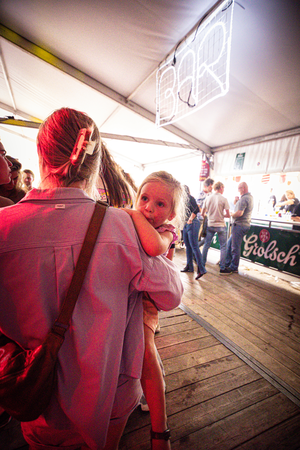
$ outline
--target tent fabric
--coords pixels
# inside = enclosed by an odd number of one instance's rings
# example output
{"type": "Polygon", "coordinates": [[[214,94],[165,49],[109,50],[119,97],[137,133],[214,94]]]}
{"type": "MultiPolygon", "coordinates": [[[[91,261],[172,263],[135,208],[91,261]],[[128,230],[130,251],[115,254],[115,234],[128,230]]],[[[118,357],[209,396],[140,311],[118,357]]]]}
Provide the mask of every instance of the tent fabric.
{"type": "Polygon", "coordinates": [[[285,172],[291,172],[300,171],[300,136],[296,135],[264,142],[256,144],[238,147],[230,150],[219,151],[214,154],[214,168],[216,175],[221,176],[235,175],[266,174],[285,172]],[[245,153],[243,168],[235,168],[235,164],[237,155],[245,153]]]}
{"type": "MultiPolygon", "coordinates": [[[[230,150],[231,145],[251,139],[300,127],[300,51],[300,11],[299,2],[292,0],[240,0],[235,3],[233,15],[231,57],[228,93],[170,127],[157,128],[155,124],[156,68],[196,26],[209,10],[218,2],[210,0],[84,0],[46,2],[39,0],[0,1],[0,107],[12,114],[28,119],[44,120],[52,111],[63,106],[68,106],[87,112],[96,122],[102,133],[192,144],[199,153],[200,165],[202,152],[215,154],[215,169],[221,170],[219,161],[222,161],[223,171],[234,164],[237,149],[230,150]],[[218,149],[226,145],[230,147],[225,157],[218,149]],[[21,44],[26,40],[26,50],[21,44]]],[[[278,151],[278,142],[257,145],[264,151],[261,155],[257,154],[256,145],[247,146],[244,169],[257,173],[272,172],[277,167],[285,171],[299,167],[294,148],[294,138],[281,147],[289,152],[284,162],[278,151]]],[[[148,164],[156,164],[171,157],[169,152],[174,151],[174,157],[178,157],[178,149],[161,149],[160,154],[143,144],[124,145],[120,149],[119,140],[109,139],[109,150],[121,154],[131,164],[144,167],[148,164]]],[[[190,155],[190,149],[181,152],[182,157],[190,155]]]]}

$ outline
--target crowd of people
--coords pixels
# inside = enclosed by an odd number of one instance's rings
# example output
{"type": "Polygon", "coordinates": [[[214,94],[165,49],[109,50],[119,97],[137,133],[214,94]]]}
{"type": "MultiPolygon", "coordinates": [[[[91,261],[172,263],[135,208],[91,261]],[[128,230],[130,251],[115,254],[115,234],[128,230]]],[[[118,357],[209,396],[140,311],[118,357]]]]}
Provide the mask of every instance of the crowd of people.
{"type": "MultiPolygon", "coordinates": [[[[107,209],[80,295],[72,316],[70,328],[58,356],[57,383],[49,405],[37,420],[21,423],[24,437],[31,450],[65,449],[72,450],[116,450],[129,416],[138,405],[151,414],[151,450],[171,450],[170,431],[168,427],[165,394],[164,369],[153,339],[159,328],[158,311],[176,308],[181,300],[183,289],[179,271],[172,261],[179,230],[181,230],[186,252],[186,265],[180,272],[194,272],[194,262],[197,266],[196,281],[205,275],[208,251],[214,235],[218,235],[220,246],[220,276],[238,272],[242,241],[250,226],[253,198],[245,181],[238,184],[239,196],[234,199],[234,210],[230,211],[228,199],[224,195],[225,185],[207,177],[197,201],[191,194],[188,186],[184,186],[169,173],[162,171],[151,173],[137,188],[130,176],[117,164],[105,145],[93,120],[85,114],[69,108],[62,108],[49,116],[40,127],[37,139],[37,149],[41,182],[38,189],[33,188],[34,174],[30,169],[23,170],[20,162],[8,154],[0,141],[0,331],[26,348],[34,350],[44,339],[58,315],[75,266],[96,201],[106,202],[107,209]],[[226,217],[232,220],[230,238],[225,222],[226,217]]],[[[300,222],[300,204],[290,190],[279,206],[293,211],[293,218],[300,222]]],[[[0,406],[0,428],[11,418],[0,406]]]]}
{"type": "Polygon", "coordinates": [[[6,154],[6,151],[2,142],[0,140],[0,151],[2,155],[5,155],[5,159],[6,163],[9,168],[10,172],[9,177],[9,181],[1,182],[0,185],[0,208],[18,203],[25,196],[27,192],[33,188],[34,174],[30,169],[26,169],[22,171],[22,164],[15,158],[11,156],[6,154]]]}
{"type": "Polygon", "coordinates": [[[208,177],[204,182],[203,192],[201,192],[197,201],[190,195],[188,187],[186,186],[189,197],[185,224],[183,230],[183,237],[186,248],[187,265],[180,272],[194,272],[194,267],[193,260],[197,265],[197,272],[196,281],[206,273],[206,268],[207,254],[214,236],[217,233],[220,245],[220,275],[229,275],[238,271],[240,258],[242,241],[244,236],[250,228],[251,216],[253,208],[253,198],[251,194],[248,190],[248,186],[245,182],[241,182],[238,186],[240,196],[235,198],[234,203],[234,211],[230,211],[229,203],[226,197],[223,196],[225,187],[223,183],[215,181],[208,177]],[[232,218],[232,224],[231,233],[228,240],[228,231],[225,222],[225,218],[232,218]],[[201,237],[200,228],[206,221],[205,239],[199,242],[199,237],[201,237]],[[199,247],[203,244],[203,250],[202,255],[199,247]]]}

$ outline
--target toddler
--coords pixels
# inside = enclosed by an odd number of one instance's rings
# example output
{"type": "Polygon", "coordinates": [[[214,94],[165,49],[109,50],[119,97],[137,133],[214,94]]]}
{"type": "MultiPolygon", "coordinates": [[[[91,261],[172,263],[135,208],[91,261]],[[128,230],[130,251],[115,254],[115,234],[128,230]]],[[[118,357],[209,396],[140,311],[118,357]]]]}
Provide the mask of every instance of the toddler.
{"type": "MultiPolygon", "coordinates": [[[[151,256],[166,255],[169,259],[173,257],[175,242],[178,238],[175,230],[175,226],[169,223],[176,217],[178,225],[184,216],[186,195],[182,185],[167,172],[161,171],[150,174],[142,183],[138,190],[135,202],[135,209],[124,209],[131,216],[143,247],[146,253],[151,256]]],[[[171,450],[169,438],[170,434],[167,425],[167,420],[164,383],[162,371],[157,356],[157,352],[154,340],[155,331],[158,325],[158,312],[148,293],[143,295],[145,350],[144,361],[141,382],[150,413],[152,426],[151,433],[151,449],[156,450],[171,450]]]]}

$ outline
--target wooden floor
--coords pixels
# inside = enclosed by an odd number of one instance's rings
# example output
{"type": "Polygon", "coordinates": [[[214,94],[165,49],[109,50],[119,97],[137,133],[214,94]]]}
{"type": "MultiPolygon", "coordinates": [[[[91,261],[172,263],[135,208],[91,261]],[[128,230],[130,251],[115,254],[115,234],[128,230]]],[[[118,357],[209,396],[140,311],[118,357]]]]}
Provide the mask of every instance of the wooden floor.
{"type": "MultiPolygon", "coordinates": [[[[165,368],[167,389],[166,393],[168,421],[172,434],[172,450],[229,450],[300,449],[300,293],[288,283],[253,269],[246,269],[226,277],[219,275],[219,265],[207,264],[208,273],[198,281],[194,280],[195,274],[181,273],[185,289],[182,306],[173,311],[160,313],[161,332],[155,339],[165,368]]],[[[121,441],[120,450],[149,450],[150,415],[137,409],[130,418],[121,441]]],[[[175,263],[182,269],[185,264],[185,250],[176,250],[175,263]]]]}
{"type": "MultiPolygon", "coordinates": [[[[187,273],[180,274],[185,288],[182,305],[174,311],[160,313],[161,332],[156,336],[156,343],[165,368],[166,393],[168,421],[171,432],[172,450],[234,450],[291,450],[300,449],[300,291],[293,288],[290,283],[265,273],[254,265],[249,269],[240,264],[239,273],[224,277],[219,275],[219,265],[207,263],[208,273],[198,281],[194,280],[195,274],[187,273]]],[[[150,450],[150,413],[142,413],[138,407],[131,415],[120,444],[120,450],[150,450]]],[[[18,422],[13,421],[4,429],[0,429],[0,450],[25,449],[18,422]]],[[[185,249],[176,250],[175,261],[180,269],[185,266],[185,249]]]]}

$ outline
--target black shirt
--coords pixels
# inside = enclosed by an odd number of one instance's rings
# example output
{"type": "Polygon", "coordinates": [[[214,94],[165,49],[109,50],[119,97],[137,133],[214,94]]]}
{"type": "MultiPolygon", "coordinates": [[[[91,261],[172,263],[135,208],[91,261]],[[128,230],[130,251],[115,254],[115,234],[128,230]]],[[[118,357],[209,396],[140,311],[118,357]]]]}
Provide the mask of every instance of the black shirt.
{"type": "Polygon", "coordinates": [[[196,201],[194,197],[189,194],[189,199],[186,207],[186,211],[185,222],[187,222],[191,214],[194,213],[196,216],[198,212],[199,214],[199,208],[196,201]]]}

